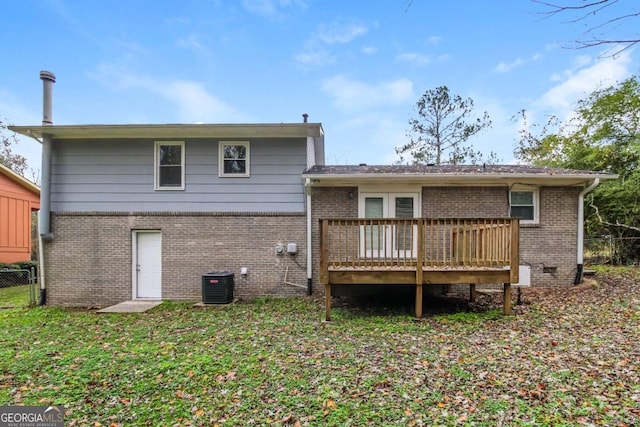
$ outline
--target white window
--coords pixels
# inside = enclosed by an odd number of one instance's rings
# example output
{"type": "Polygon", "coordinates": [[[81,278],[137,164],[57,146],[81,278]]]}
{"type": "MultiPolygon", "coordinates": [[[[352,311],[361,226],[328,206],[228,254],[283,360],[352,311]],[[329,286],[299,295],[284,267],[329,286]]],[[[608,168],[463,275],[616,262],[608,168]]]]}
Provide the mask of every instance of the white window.
{"type": "Polygon", "coordinates": [[[248,141],[221,141],[219,144],[219,177],[248,177],[250,174],[250,145],[248,141]]]}
{"type": "Polygon", "coordinates": [[[510,191],[510,217],[519,218],[521,224],[539,224],[539,193],[538,189],[531,189],[515,188],[510,191]]]}
{"type": "Polygon", "coordinates": [[[184,190],[185,186],[185,145],[184,141],[155,141],[155,168],[154,172],[155,178],[155,190],[184,190]]]}

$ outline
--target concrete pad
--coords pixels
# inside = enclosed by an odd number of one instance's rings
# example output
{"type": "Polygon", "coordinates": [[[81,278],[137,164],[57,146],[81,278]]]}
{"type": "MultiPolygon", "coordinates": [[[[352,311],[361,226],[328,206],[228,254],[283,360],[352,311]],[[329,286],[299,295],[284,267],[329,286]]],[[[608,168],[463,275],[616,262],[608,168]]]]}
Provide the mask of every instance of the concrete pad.
{"type": "Polygon", "coordinates": [[[163,302],[159,300],[133,300],[129,301],[125,301],[117,304],[97,311],[97,313],[140,313],[144,312],[161,304],[163,302]]]}

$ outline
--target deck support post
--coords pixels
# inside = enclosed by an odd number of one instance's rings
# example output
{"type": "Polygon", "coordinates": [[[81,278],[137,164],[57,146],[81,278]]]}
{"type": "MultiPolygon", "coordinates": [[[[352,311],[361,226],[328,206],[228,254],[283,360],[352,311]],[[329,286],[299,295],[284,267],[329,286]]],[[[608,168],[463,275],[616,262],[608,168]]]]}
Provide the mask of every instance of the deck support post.
{"type": "Polygon", "coordinates": [[[329,247],[328,238],[329,220],[319,220],[319,232],[320,236],[319,249],[320,258],[319,275],[319,280],[321,284],[324,284],[325,292],[325,317],[326,321],[330,321],[331,313],[331,285],[329,277],[329,247]]]}
{"type": "Polygon", "coordinates": [[[418,319],[422,318],[423,312],[423,282],[424,244],[424,220],[419,220],[417,226],[417,237],[418,241],[416,259],[416,290],[415,313],[416,318],[418,319]]]}
{"type": "Polygon", "coordinates": [[[503,307],[504,315],[510,315],[511,313],[511,284],[509,283],[504,283],[503,298],[503,307]]]}
{"type": "Polygon", "coordinates": [[[326,282],[325,287],[325,320],[330,322],[331,318],[331,284],[326,282]]]}
{"type": "Polygon", "coordinates": [[[471,284],[469,285],[470,291],[470,302],[475,302],[477,297],[476,286],[475,284],[471,284]]]}

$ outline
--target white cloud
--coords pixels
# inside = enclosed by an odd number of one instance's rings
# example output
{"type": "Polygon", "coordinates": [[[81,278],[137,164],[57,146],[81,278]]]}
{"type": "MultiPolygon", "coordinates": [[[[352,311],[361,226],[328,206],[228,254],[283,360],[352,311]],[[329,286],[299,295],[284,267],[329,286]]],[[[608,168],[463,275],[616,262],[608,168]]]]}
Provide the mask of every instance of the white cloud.
{"type": "Polygon", "coordinates": [[[573,64],[570,68],[557,73],[553,73],[550,77],[550,80],[555,82],[564,80],[572,76],[576,72],[593,63],[593,58],[587,55],[581,55],[573,60],[573,64]]]}
{"type": "Polygon", "coordinates": [[[525,62],[522,58],[518,58],[510,63],[501,62],[496,66],[495,71],[500,72],[508,72],[518,67],[524,63],[525,62]]]}
{"type": "Polygon", "coordinates": [[[164,19],[164,23],[168,25],[187,25],[191,23],[191,21],[189,18],[182,16],[175,16],[177,17],[172,17],[164,19]]]}
{"type": "Polygon", "coordinates": [[[205,39],[204,43],[199,36],[193,33],[186,37],[179,38],[175,44],[179,47],[191,51],[196,57],[201,58],[207,60],[212,60],[213,56],[212,52],[207,46],[208,44],[205,39]]]}
{"type": "Polygon", "coordinates": [[[240,117],[234,109],[207,91],[200,83],[194,82],[177,80],[168,82],[165,87],[160,90],[160,94],[176,103],[178,107],[180,115],[185,122],[191,123],[200,121],[221,123],[237,121],[240,117]]]}
{"type": "Polygon", "coordinates": [[[368,32],[368,28],[360,23],[342,24],[334,23],[329,25],[321,25],[316,35],[317,39],[326,44],[337,44],[335,43],[345,44],[350,42],[356,38],[365,34],[368,32]]]}
{"type": "Polygon", "coordinates": [[[333,101],[336,107],[342,110],[348,111],[369,109],[381,106],[399,104],[409,101],[414,97],[413,84],[409,79],[400,79],[372,84],[353,80],[341,75],[325,80],[322,85],[322,89],[333,101]]]}
{"type": "Polygon", "coordinates": [[[542,58],[541,54],[537,53],[528,58],[523,58],[519,57],[509,63],[505,62],[501,62],[495,67],[494,71],[503,73],[511,71],[528,63],[536,61],[542,58]]]}
{"type": "Polygon", "coordinates": [[[105,84],[120,89],[140,89],[160,96],[173,102],[177,110],[179,120],[186,123],[204,122],[215,123],[243,121],[244,117],[240,113],[211,93],[199,82],[176,79],[162,79],[136,74],[126,69],[108,64],[103,64],[98,69],[97,75],[99,80],[105,84]]]}
{"type": "Polygon", "coordinates": [[[332,143],[328,146],[327,159],[328,164],[353,164],[366,163],[371,165],[378,164],[390,164],[398,159],[394,148],[407,143],[406,131],[408,126],[406,118],[380,111],[366,111],[353,116],[335,121],[331,124],[332,143]]]}
{"type": "Polygon", "coordinates": [[[414,52],[408,52],[406,53],[400,54],[396,56],[396,60],[399,61],[406,62],[417,65],[427,65],[431,63],[431,56],[414,52]]]}
{"type": "Polygon", "coordinates": [[[426,41],[427,44],[431,46],[436,46],[440,44],[442,40],[442,38],[438,36],[429,36],[426,41]]]}
{"type": "Polygon", "coordinates": [[[309,50],[295,55],[294,59],[298,65],[303,67],[333,64],[336,60],[335,56],[333,56],[325,49],[318,49],[316,50],[309,50]]]}
{"type": "Polygon", "coordinates": [[[624,79],[631,75],[629,68],[631,61],[630,53],[625,52],[616,59],[608,58],[594,62],[588,61],[583,57],[578,58],[578,64],[571,69],[555,75],[567,77],[540,97],[536,103],[539,107],[550,109],[562,118],[574,108],[577,101],[586,97],[596,89],[612,85],[619,81],[624,79]],[[580,64],[587,64],[586,68],[580,64]]]}
{"type": "Polygon", "coordinates": [[[178,39],[177,46],[195,51],[199,51],[204,48],[202,44],[198,38],[195,34],[191,34],[187,37],[178,39]]]}
{"type": "MultiPolygon", "coordinates": [[[[334,23],[320,25],[311,37],[305,44],[303,52],[294,55],[294,59],[299,66],[306,67],[313,65],[322,65],[331,64],[336,61],[336,55],[328,51],[328,46],[348,44],[358,37],[365,35],[368,31],[368,27],[360,23],[348,23],[346,24],[334,22],[334,23]]],[[[362,53],[369,54],[376,53],[370,47],[367,52],[365,47],[362,53]]]]}
{"type": "Polygon", "coordinates": [[[371,46],[366,46],[362,48],[362,53],[364,53],[366,55],[373,55],[377,53],[378,52],[378,48],[371,46]]]}
{"type": "Polygon", "coordinates": [[[290,7],[297,6],[302,8],[306,7],[306,2],[302,0],[242,0],[242,6],[247,12],[271,19],[281,19],[284,15],[283,10],[290,7]]]}

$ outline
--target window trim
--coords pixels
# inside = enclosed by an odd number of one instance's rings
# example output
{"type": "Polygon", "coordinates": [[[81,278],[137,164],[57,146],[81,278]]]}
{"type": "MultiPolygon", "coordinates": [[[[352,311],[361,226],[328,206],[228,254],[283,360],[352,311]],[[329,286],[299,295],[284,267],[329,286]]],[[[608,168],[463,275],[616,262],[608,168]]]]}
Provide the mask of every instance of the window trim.
{"type": "Polygon", "coordinates": [[[154,141],[154,189],[157,191],[179,191],[185,189],[185,141],[154,141]],[[181,186],[160,186],[160,175],[159,171],[160,165],[159,153],[162,146],[181,146],[181,186]]]}
{"type": "Polygon", "coordinates": [[[539,189],[538,187],[520,186],[513,186],[509,191],[509,215],[511,218],[512,202],[512,192],[531,192],[533,195],[533,220],[521,219],[519,221],[521,225],[532,224],[538,225],[540,222],[540,204],[539,189]]]}
{"type": "Polygon", "coordinates": [[[220,178],[241,178],[250,177],[250,141],[219,141],[219,146],[218,155],[219,161],[218,163],[219,169],[218,173],[220,178]],[[244,146],[246,155],[245,162],[245,173],[224,173],[224,147],[233,145],[239,146],[244,146]]]}

